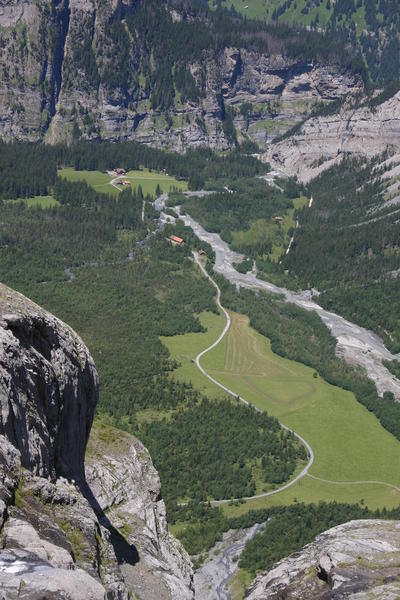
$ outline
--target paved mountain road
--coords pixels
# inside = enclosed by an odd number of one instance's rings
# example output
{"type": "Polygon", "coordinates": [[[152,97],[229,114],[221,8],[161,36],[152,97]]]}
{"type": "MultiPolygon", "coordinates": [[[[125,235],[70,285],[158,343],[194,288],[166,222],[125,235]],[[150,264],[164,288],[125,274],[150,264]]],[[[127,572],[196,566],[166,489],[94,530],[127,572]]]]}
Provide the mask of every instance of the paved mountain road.
{"type": "MultiPolygon", "coordinates": [[[[197,253],[194,253],[194,257],[202,272],[206,278],[208,278],[217,291],[217,296],[216,303],[225,316],[226,322],[224,329],[216,341],[207,348],[199,353],[195,360],[197,366],[204,376],[227,393],[247,405],[251,404],[246,400],[239,396],[232,390],[222,384],[210,375],[202,366],[200,362],[201,358],[207,353],[216,347],[223,339],[229,330],[231,323],[230,315],[222,305],[220,300],[221,294],[220,288],[207,272],[201,262],[197,253]]],[[[274,490],[249,497],[245,497],[242,499],[247,500],[268,497],[279,493],[291,487],[303,477],[307,474],[314,461],[314,453],[309,443],[304,438],[294,431],[282,424],[282,428],[293,433],[306,447],[308,451],[309,457],[308,463],[298,475],[287,483],[274,490]]],[[[225,499],[212,501],[211,504],[215,506],[232,502],[232,499],[225,499]]],[[[261,412],[257,407],[256,411],[261,412]]]]}
{"type": "MultiPolygon", "coordinates": [[[[324,309],[314,300],[312,292],[308,291],[296,293],[257,278],[256,274],[249,272],[245,274],[237,272],[233,265],[242,261],[244,257],[230,249],[227,243],[222,240],[218,234],[208,232],[189,215],[185,214],[180,216],[186,226],[190,226],[199,239],[210,244],[216,255],[214,271],[223,276],[230,282],[238,287],[243,287],[256,290],[261,290],[280,295],[288,302],[293,303],[309,311],[315,310],[337,341],[337,350],[348,363],[357,365],[365,369],[368,376],[376,384],[378,392],[382,395],[386,391],[393,392],[396,398],[400,399],[400,381],[390,373],[383,364],[382,360],[400,360],[400,354],[393,355],[385,346],[382,340],[376,334],[353,323],[334,313],[324,309]]],[[[175,207],[175,211],[179,213],[179,207],[175,207]]]]}

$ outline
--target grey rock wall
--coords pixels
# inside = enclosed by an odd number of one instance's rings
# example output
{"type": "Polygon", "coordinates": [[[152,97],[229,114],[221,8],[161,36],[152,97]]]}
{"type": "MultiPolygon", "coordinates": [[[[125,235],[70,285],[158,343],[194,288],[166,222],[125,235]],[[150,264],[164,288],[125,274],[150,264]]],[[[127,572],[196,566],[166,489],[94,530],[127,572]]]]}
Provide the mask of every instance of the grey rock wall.
{"type": "Polygon", "coordinates": [[[98,397],[98,377],[92,360],[81,339],[67,326],[18,294],[0,284],[0,432],[20,453],[22,466],[37,475],[54,479],[57,473],[79,480],[84,477],[84,455],[98,397]]]}
{"type": "Polygon", "coordinates": [[[140,40],[134,39],[126,28],[131,44],[129,55],[126,60],[132,77],[123,88],[109,83],[118,49],[107,34],[107,24],[118,6],[119,2],[92,0],[63,0],[53,9],[49,0],[39,3],[29,0],[15,0],[0,13],[0,41],[2,48],[0,55],[0,136],[6,139],[45,140],[51,143],[72,140],[75,134],[87,139],[135,140],[158,147],[179,150],[204,145],[219,149],[227,149],[233,144],[223,133],[222,111],[231,108],[240,140],[248,136],[265,146],[309,113],[311,105],[317,101],[330,101],[360,90],[361,83],[336,66],[310,64],[288,58],[273,50],[268,54],[250,52],[237,48],[228,48],[216,55],[205,52],[202,60],[188,65],[193,76],[204,93],[198,102],[177,102],[167,115],[151,108],[151,91],[142,82],[142,51],[140,40]],[[87,58],[90,51],[100,79],[88,77],[80,61],[83,54],[87,58]],[[246,103],[251,104],[251,110],[245,117],[239,109],[246,103]],[[55,31],[59,32],[56,45],[49,43],[55,31]]]}
{"type": "Polygon", "coordinates": [[[356,109],[348,102],[339,113],[328,116],[308,119],[297,134],[277,144],[272,145],[264,157],[274,165],[291,175],[297,175],[301,181],[306,182],[315,177],[322,171],[337,163],[347,154],[369,158],[381,154],[387,149],[397,154],[400,150],[400,91],[396,95],[372,110],[367,105],[356,109]]]}
{"type": "Polygon", "coordinates": [[[259,575],[247,591],[246,596],[247,600],[284,600],[294,598],[301,600],[322,600],[351,598],[355,600],[377,599],[394,600],[400,596],[400,522],[372,520],[360,520],[347,523],[331,529],[319,535],[315,540],[300,551],[277,563],[267,573],[259,575]]]}
{"type": "Polygon", "coordinates": [[[23,296],[0,284],[0,595],[3,600],[23,599],[124,600],[136,595],[144,600],[152,598],[186,600],[193,598],[192,565],[185,551],[168,532],[164,502],[161,497],[160,482],[147,450],[131,436],[104,426],[95,427],[90,447],[86,481],[84,459],[98,396],[98,377],[91,356],[80,338],[66,325],[23,296]]]}

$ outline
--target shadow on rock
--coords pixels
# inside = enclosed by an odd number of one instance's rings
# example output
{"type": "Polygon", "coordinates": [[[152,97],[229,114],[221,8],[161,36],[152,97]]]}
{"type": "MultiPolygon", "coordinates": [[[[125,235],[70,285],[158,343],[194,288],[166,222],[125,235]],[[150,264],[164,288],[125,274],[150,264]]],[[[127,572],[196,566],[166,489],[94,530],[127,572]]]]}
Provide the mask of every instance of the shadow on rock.
{"type": "Polygon", "coordinates": [[[81,493],[86,499],[95,513],[101,525],[109,531],[110,535],[109,540],[113,547],[118,564],[125,564],[134,565],[138,563],[140,559],[139,554],[136,547],[128,542],[112,524],[100,505],[89,486],[85,481],[83,484],[79,485],[81,493]]]}

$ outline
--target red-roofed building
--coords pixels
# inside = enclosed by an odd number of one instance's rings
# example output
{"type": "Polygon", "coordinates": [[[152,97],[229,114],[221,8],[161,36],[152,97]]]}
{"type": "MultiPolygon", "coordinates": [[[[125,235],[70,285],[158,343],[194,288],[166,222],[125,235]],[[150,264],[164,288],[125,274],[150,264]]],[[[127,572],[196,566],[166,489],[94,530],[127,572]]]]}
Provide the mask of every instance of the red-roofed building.
{"type": "Polygon", "coordinates": [[[181,247],[184,246],[184,240],[178,236],[172,235],[170,236],[170,240],[174,245],[181,246],[181,247]]]}

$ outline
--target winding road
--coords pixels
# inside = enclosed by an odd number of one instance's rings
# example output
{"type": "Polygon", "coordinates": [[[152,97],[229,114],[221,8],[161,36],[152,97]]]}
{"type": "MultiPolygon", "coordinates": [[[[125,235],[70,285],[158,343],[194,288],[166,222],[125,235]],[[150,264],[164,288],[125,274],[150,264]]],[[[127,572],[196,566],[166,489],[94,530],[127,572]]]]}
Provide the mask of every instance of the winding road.
{"type": "MultiPolygon", "coordinates": [[[[248,401],[238,395],[232,390],[221,383],[211,376],[202,366],[200,362],[201,358],[217,346],[223,339],[229,330],[231,323],[231,319],[229,313],[220,302],[221,294],[220,288],[207,272],[200,260],[198,254],[194,252],[193,254],[196,262],[204,275],[208,279],[217,290],[217,296],[216,301],[217,305],[224,315],[226,320],[225,326],[222,332],[216,341],[196,356],[195,363],[204,376],[213,383],[222,389],[227,393],[247,405],[251,405],[248,401]]],[[[292,432],[294,436],[304,444],[308,451],[309,457],[308,463],[298,475],[287,483],[280,487],[274,490],[249,497],[244,497],[243,500],[252,500],[271,496],[279,493],[291,487],[307,474],[314,461],[314,453],[309,443],[304,438],[294,431],[281,423],[281,427],[286,430],[292,432]]],[[[215,506],[228,503],[240,499],[235,499],[213,500],[211,504],[215,506]]],[[[259,408],[255,407],[258,412],[262,412],[259,408]]]]}
{"type": "MultiPolygon", "coordinates": [[[[235,269],[234,265],[242,261],[244,256],[230,249],[227,243],[220,238],[219,234],[206,231],[203,227],[188,214],[183,214],[179,216],[186,226],[191,227],[197,237],[211,246],[215,253],[215,260],[214,271],[224,277],[231,283],[237,287],[242,287],[254,290],[261,290],[282,296],[285,301],[296,305],[308,311],[315,311],[333,335],[337,340],[337,350],[349,364],[360,366],[377,386],[378,393],[382,395],[386,391],[390,391],[400,400],[400,382],[383,364],[385,360],[400,360],[400,354],[392,354],[385,346],[381,338],[374,333],[345,319],[338,315],[323,308],[315,301],[312,291],[294,292],[258,278],[254,272],[240,273],[235,269]]],[[[173,209],[180,215],[180,207],[178,206],[173,209]]]]}

